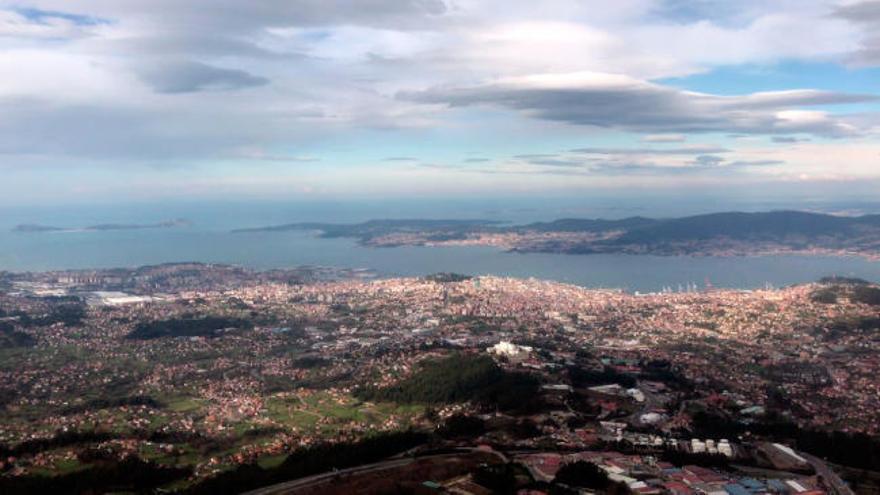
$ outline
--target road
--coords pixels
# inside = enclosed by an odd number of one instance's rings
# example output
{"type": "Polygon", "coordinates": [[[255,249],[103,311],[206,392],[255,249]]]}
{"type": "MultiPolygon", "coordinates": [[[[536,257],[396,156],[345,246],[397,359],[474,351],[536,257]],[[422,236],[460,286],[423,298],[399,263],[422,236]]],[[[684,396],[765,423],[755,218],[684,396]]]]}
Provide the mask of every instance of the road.
{"type": "MultiPolygon", "coordinates": [[[[464,449],[457,453],[449,453],[419,457],[391,458],[381,462],[359,466],[323,473],[257,489],[241,495],[286,495],[298,489],[328,481],[338,476],[356,474],[361,474],[406,466],[414,462],[429,459],[439,459],[459,456],[463,454],[478,452],[480,449],[464,449]]],[[[482,451],[488,453],[494,453],[502,460],[507,461],[502,453],[482,451]]]]}
{"type": "Polygon", "coordinates": [[[388,469],[405,466],[415,461],[415,458],[404,458],[391,460],[319,474],[282,483],[265,487],[244,493],[243,495],[282,495],[296,489],[330,480],[338,476],[352,474],[361,474],[373,471],[388,469]]]}
{"type": "Polygon", "coordinates": [[[636,386],[641,390],[645,397],[645,401],[641,403],[636,403],[640,406],[638,410],[631,414],[627,419],[634,425],[640,425],[642,415],[657,409],[662,409],[664,403],[657,394],[646,390],[646,388],[638,385],[636,386]]]}
{"type": "MultiPolygon", "coordinates": [[[[461,449],[461,452],[425,456],[421,457],[393,457],[380,462],[318,474],[246,492],[242,495],[286,495],[295,490],[329,481],[338,476],[361,474],[406,466],[419,460],[430,459],[441,459],[479,451],[479,449],[461,449]]],[[[852,489],[821,459],[803,452],[797,453],[808,461],[815,470],[817,474],[821,475],[834,495],[855,495],[852,489]]],[[[491,451],[503,461],[507,462],[507,456],[498,451],[491,451]]]]}
{"type": "Polygon", "coordinates": [[[808,461],[818,474],[822,476],[828,486],[831,488],[835,495],[855,495],[852,489],[831,469],[827,465],[822,459],[803,452],[798,452],[798,454],[808,461]]]}

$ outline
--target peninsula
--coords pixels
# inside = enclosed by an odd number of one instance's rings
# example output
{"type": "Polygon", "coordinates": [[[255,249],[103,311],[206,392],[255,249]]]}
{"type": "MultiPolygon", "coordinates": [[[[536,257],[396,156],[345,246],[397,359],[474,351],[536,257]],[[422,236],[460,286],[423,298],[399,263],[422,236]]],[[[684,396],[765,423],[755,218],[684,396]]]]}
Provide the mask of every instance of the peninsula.
{"type": "Polygon", "coordinates": [[[278,232],[296,230],[318,231],[322,237],[345,237],[357,239],[360,244],[373,247],[467,245],[495,246],[509,251],[578,254],[623,254],[725,256],[783,254],[859,255],[874,258],[880,256],[880,215],[867,215],[855,217],[796,211],[751,212],[727,212],[663,219],[635,217],[613,220],[572,218],[521,225],[510,225],[484,220],[374,220],[356,224],[298,223],[235,231],[240,232],[278,232]]]}

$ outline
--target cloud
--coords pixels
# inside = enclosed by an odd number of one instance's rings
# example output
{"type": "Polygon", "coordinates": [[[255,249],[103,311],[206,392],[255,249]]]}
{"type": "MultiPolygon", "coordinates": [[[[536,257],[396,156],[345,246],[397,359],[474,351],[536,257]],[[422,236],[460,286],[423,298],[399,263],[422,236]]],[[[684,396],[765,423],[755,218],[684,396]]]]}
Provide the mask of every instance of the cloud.
{"type": "Polygon", "coordinates": [[[608,155],[636,155],[640,154],[657,155],[697,155],[713,153],[723,153],[731,151],[723,147],[711,145],[693,145],[693,146],[673,148],[641,148],[637,147],[627,148],[604,148],[600,147],[580,148],[569,150],[574,153],[608,155]]]}
{"type": "Polygon", "coordinates": [[[685,142],[687,138],[684,134],[651,134],[642,137],[642,141],[652,143],[676,143],[685,142]]]}
{"type": "Polygon", "coordinates": [[[109,20],[97,17],[58,11],[53,11],[43,10],[36,8],[22,7],[18,7],[11,10],[21,15],[28,20],[38,24],[47,25],[57,21],[66,21],[79,26],[91,26],[103,24],[110,24],[109,20]]]}
{"type": "Polygon", "coordinates": [[[296,62],[309,58],[295,49],[283,47],[262,46],[258,41],[221,33],[173,32],[158,36],[154,33],[142,33],[138,32],[92,42],[84,47],[97,55],[124,55],[137,59],[144,57],[177,57],[183,54],[193,58],[197,57],[202,58],[221,57],[225,58],[236,57],[242,59],[296,62]]]}
{"type": "MultiPolygon", "coordinates": [[[[214,102],[208,109],[185,99],[145,111],[140,105],[120,106],[76,102],[62,103],[30,98],[0,98],[0,153],[11,155],[3,161],[12,166],[25,167],[31,156],[45,157],[41,161],[58,168],[99,164],[123,170],[126,166],[164,163],[176,167],[188,167],[206,160],[228,160],[232,157],[239,157],[244,161],[254,160],[256,155],[245,156],[241,150],[262,149],[279,149],[276,143],[285,143],[286,148],[301,148],[313,142],[322,130],[311,131],[305,126],[292,129],[283,126],[284,120],[276,120],[252,111],[249,101],[238,102],[224,93],[208,93],[203,94],[214,102]]],[[[302,110],[302,117],[290,108],[284,118],[306,120],[310,115],[302,110]]],[[[147,93],[143,98],[167,98],[167,95],[147,93]]]]}
{"type": "Polygon", "coordinates": [[[848,21],[862,29],[864,34],[859,48],[850,53],[849,60],[856,65],[873,66],[880,66],[880,28],[880,0],[868,0],[840,6],[835,10],[835,15],[848,21]]]}
{"type": "MultiPolygon", "coordinates": [[[[91,179],[127,174],[129,166],[168,171],[178,167],[191,171],[174,177],[186,182],[198,174],[229,174],[229,183],[244,181],[257,161],[300,163],[324,157],[321,166],[288,167],[298,173],[322,174],[340,182],[350,169],[376,167],[364,174],[425,168],[449,170],[453,186],[465,171],[505,174],[521,173],[607,175],[730,174],[735,170],[764,175],[818,161],[814,155],[798,154],[796,160],[763,148],[772,146],[796,154],[803,145],[788,138],[835,137],[841,145],[877,140],[880,121],[872,96],[810,90],[775,91],[740,95],[713,94],[714,70],[723,67],[734,76],[716,91],[725,92],[743,76],[768,87],[790,88],[810,79],[790,78],[778,61],[868,64],[877,45],[876,2],[823,0],[743,0],[734,6],[723,0],[619,0],[615,2],[488,0],[109,0],[0,0],[0,149],[4,170],[27,170],[33,163],[61,170],[92,170],[91,179]],[[341,148],[407,163],[395,168],[334,153],[341,148]],[[720,141],[728,146],[674,144],[698,141],[697,133],[746,136],[750,139],[720,141]],[[550,152],[512,156],[499,142],[550,152]],[[413,142],[423,143],[424,156],[405,161],[413,142]],[[623,146],[640,138],[626,133],[641,133],[642,146],[623,146]],[[686,90],[692,83],[708,89],[700,93],[686,90]],[[787,163],[784,167],[758,166],[770,161],[787,163]],[[563,151],[589,142],[580,152],[563,151]],[[443,165],[450,155],[459,166],[443,165]],[[708,77],[691,80],[687,76],[703,73],[708,77]]],[[[853,86],[845,81],[822,78],[825,88],[853,86]]],[[[827,155],[821,162],[834,169],[836,156],[827,155]]],[[[0,193],[25,194],[8,185],[0,193]]],[[[541,188],[538,179],[522,187],[541,188]]]]}
{"type": "Polygon", "coordinates": [[[580,176],[594,178],[616,178],[706,176],[724,177],[747,174],[750,169],[778,166],[787,163],[782,160],[743,160],[727,161],[719,157],[704,157],[697,160],[660,163],[649,160],[612,160],[572,161],[569,165],[557,166],[539,166],[542,164],[529,162],[527,167],[512,165],[497,168],[470,170],[468,172],[491,175],[537,175],[580,176]]]}
{"type": "Polygon", "coordinates": [[[727,167],[760,167],[782,165],[786,163],[784,160],[740,160],[736,161],[733,161],[726,164],[727,167]]]}
{"type": "Polygon", "coordinates": [[[725,159],[719,156],[715,155],[699,155],[692,161],[693,165],[697,166],[710,167],[714,167],[719,165],[723,163],[725,159]]]}
{"type": "Polygon", "coordinates": [[[496,174],[579,175],[602,176],[651,176],[718,173],[724,175],[744,172],[751,168],[785,164],[784,160],[777,158],[754,159],[747,154],[716,146],[699,144],[684,148],[604,148],[596,147],[575,149],[559,153],[518,154],[512,157],[513,161],[503,163],[486,173],[496,174]]]}
{"type": "Polygon", "coordinates": [[[165,21],[164,29],[188,29],[198,31],[221,29],[237,33],[248,32],[269,26],[298,26],[357,25],[405,27],[405,21],[409,21],[413,30],[424,26],[427,21],[447,13],[448,8],[444,0],[293,0],[279,4],[276,0],[252,0],[243,3],[236,0],[191,0],[184,2],[173,0],[129,0],[122,2],[115,0],[33,0],[34,4],[45,10],[91,12],[96,16],[113,19],[136,19],[141,22],[165,21]]]}
{"type": "Polygon", "coordinates": [[[582,158],[569,153],[534,153],[532,154],[519,154],[511,157],[516,161],[532,165],[544,167],[581,167],[587,162],[582,158]]]}
{"type": "Polygon", "coordinates": [[[149,161],[161,160],[166,161],[189,160],[195,157],[215,155],[224,145],[244,145],[247,135],[227,141],[218,127],[211,128],[214,136],[205,135],[205,124],[200,120],[205,116],[174,112],[143,113],[133,108],[109,108],[97,105],[69,104],[60,107],[50,102],[20,98],[13,100],[0,100],[0,152],[16,155],[35,155],[53,157],[57,163],[75,163],[81,159],[149,161]],[[194,128],[199,130],[198,139],[193,136],[194,128]]]}
{"type": "Polygon", "coordinates": [[[873,22],[880,21],[880,1],[876,0],[868,0],[840,6],[836,9],[836,15],[855,22],[873,22]]]}
{"type": "Polygon", "coordinates": [[[528,163],[534,165],[556,167],[581,167],[584,163],[582,160],[557,158],[533,158],[526,160],[528,163]]]}
{"type": "Polygon", "coordinates": [[[272,153],[260,148],[246,146],[236,150],[230,154],[230,158],[235,159],[243,159],[257,161],[291,163],[312,163],[322,161],[318,157],[272,153]]]}
{"type": "Polygon", "coordinates": [[[617,160],[595,162],[587,168],[591,173],[602,175],[648,175],[653,176],[695,174],[716,174],[727,175],[746,172],[749,168],[784,165],[786,162],[782,160],[729,160],[723,157],[712,155],[700,155],[689,161],[680,161],[669,163],[660,163],[650,160],[639,161],[617,160]]]}
{"type": "Polygon", "coordinates": [[[418,159],[414,157],[404,156],[392,156],[394,157],[390,157],[384,158],[383,162],[384,161],[393,162],[401,162],[401,161],[405,162],[418,161],[418,159]]]}
{"type": "Polygon", "coordinates": [[[0,41],[3,38],[33,40],[57,40],[82,38],[93,35],[96,29],[102,25],[109,24],[108,20],[95,17],[25,8],[16,8],[9,10],[0,9],[0,41]]]}
{"type": "Polygon", "coordinates": [[[616,74],[581,72],[562,74],[547,74],[504,79],[484,84],[468,86],[438,86],[420,91],[400,92],[399,98],[410,101],[456,107],[487,105],[520,111],[531,117],[575,125],[613,128],[637,132],[655,133],[665,131],[696,133],[709,132],[731,132],[765,134],[801,132],[833,137],[857,134],[858,130],[840,119],[819,111],[799,110],[796,106],[825,105],[876,101],[878,96],[813,90],[796,90],[754,93],[740,96],[725,96],[685,91],[616,74]]]}
{"type": "Polygon", "coordinates": [[[234,90],[266,85],[270,81],[263,77],[255,76],[243,70],[220,68],[197,62],[184,61],[180,62],[164,63],[151,67],[140,69],[140,76],[144,82],[150,85],[156,92],[168,94],[186,93],[210,90],[234,90]]]}
{"type": "Polygon", "coordinates": [[[457,170],[462,168],[458,165],[453,164],[433,163],[420,163],[415,166],[418,168],[424,169],[445,170],[457,170]]]}
{"type": "Polygon", "coordinates": [[[514,155],[514,158],[519,159],[527,160],[534,159],[542,159],[555,158],[561,155],[555,154],[522,154],[514,155]]]}
{"type": "Polygon", "coordinates": [[[794,136],[774,136],[770,139],[775,143],[786,144],[791,143],[806,142],[810,141],[809,139],[793,137],[794,136]]]}

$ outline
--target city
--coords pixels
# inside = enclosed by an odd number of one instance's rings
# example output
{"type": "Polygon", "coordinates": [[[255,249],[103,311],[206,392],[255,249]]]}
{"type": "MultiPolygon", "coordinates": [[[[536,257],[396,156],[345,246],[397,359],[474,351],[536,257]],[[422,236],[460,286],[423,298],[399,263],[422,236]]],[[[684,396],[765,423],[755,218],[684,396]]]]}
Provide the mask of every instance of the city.
{"type": "Polygon", "coordinates": [[[880,0],[0,0],[0,495],[880,495],[880,0]]]}
{"type": "MultiPolygon", "coordinates": [[[[857,279],[829,278],[815,284],[755,291],[707,289],[651,294],[587,289],[546,281],[439,274],[425,278],[377,279],[358,273],[310,267],[287,271],[257,272],[222,265],[176,264],[128,270],[3,274],[3,362],[2,482],[13,488],[40,475],[85,473],[108,461],[136,460],[171,478],[165,489],[196,492],[244,465],[270,470],[298,451],[326,444],[355,444],[378,435],[407,432],[440,436],[413,445],[427,451],[450,447],[496,453],[504,465],[526,468],[528,483],[552,483],[561,467],[580,461],[596,464],[631,491],[649,493],[713,493],[701,484],[763,483],[761,489],[781,493],[852,493],[814,475],[813,462],[786,446],[830,449],[818,453],[846,467],[845,453],[833,450],[818,431],[845,435],[855,445],[880,432],[880,393],[876,385],[879,288],[857,279]],[[755,468],[719,472],[719,456],[755,468]],[[788,480],[762,470],[804,473],[788,480]],[[782,490],[767,488],[770,479],[790,484],[782,490]],[[492,383],[511,383],[497,391],[492,383]],[[482,372],[494,378],[482,384],[482,372]]],[[[469,450],[448,480],[434,480],[428,467],[419,483],[449,481],[479,485],[469,450]]],[[[870,458],[859,457],[851,468],[875,468],[870,458]]]]}

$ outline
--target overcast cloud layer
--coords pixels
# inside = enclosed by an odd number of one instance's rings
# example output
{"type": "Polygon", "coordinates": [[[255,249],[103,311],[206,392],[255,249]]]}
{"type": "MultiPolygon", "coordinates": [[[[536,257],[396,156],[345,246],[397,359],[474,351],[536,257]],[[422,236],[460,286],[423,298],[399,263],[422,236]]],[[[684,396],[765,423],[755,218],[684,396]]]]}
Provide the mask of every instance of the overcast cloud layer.
{"type": "Polygon", "coordinates": [[[621,0],[616,2],[484,0],[51,0],[0,2],[0,150],[1,194],[11,201],[82,194],[131,193],[135,181],[142,196],[340,194],[367,190],[380,194],[463,189],[488,192],[704,182],[880,180],[880,82],[869,81],[880,74],[880,0],[796,0],[727,2],[720,0],[621,0]]]}

